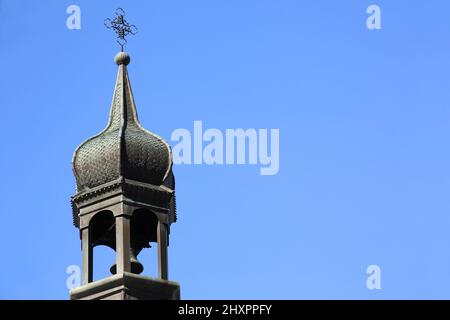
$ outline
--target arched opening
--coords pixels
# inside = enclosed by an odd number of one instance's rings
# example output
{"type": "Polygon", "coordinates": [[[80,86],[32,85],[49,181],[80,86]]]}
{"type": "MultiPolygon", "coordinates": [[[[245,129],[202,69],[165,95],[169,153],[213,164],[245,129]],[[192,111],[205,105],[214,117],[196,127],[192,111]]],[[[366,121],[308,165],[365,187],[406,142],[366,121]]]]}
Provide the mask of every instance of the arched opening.
{"type": "Polygon", "coordinates": [[[92,240],[93,254],[93,281],[107,277],[111,275],[109,271],[110,267],[115,261],[116,254],[115,253],[115,219],[113,213],[110,211],[102,211],[95,214],[91,219],[89,225],[92,240]]]}
{"type": "Polygon", "coordinates": [[[156,276],[157,272],[157,255],[156,250],[158,218],[155,213],[145,209],[138,209],[133,212],[131,219],[131,246],[135,253],[136,257],[140,254],[140,261],[145,267],[143,271],[145,275],[156,276]],[[155,261],[151,265],[150,261],[155,261]]]}
{"type": "Polygon", "coordinates": [[[91,233],[93,247],[100,245],[104,245],[109,247],[115,250],[115,219],[113,213],[110,211],[101,211],[94,215],[91,219],[89,224],[89,228],[91,233]]]}
{"type": "Polygon", "coordinates": [[[115,264],[116,255],[115,251],[108,247],[103,245],[100,245],[93,248],[93,253],[94,257],[93,264],[93,281],[99,280],[111,276],[110,269],[111,265],[115,264]]]}

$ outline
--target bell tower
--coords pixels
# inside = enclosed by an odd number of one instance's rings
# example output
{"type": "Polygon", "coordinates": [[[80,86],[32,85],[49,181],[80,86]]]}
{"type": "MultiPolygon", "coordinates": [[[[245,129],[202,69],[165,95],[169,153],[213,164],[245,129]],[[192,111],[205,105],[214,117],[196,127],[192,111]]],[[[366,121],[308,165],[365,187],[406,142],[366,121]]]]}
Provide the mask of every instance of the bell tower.
{"type": "Polygon", "coordinates": [[[113,96],[108,124],[103,131],[82,143],[74,152],[72,163],[77,187],[75,195],[71,199],[74,226],[79,229],[82,255],[82,285],[71,290],[70,295],[72,300],[86,299],[90,300],[99,299],[121,300],[138,299],[180,299],[180,288],[178,283],[168,280],[168,253],[170,226],[176,221],[175,181],[172,169],[172,154],[170,146],[160,137],[144,129],[139,122],[127,69],[131,58],[123,49],[127,32],[133,28],[125,21],[123,10],[118,8],[116,20],[109,21],[118,34],[118,40],[122,50],[115,57],[115,61],[118,66],[118,73],[113,96]],[[116,251],[116,260],[110,270],[113,275],[93,282],[93,247],[101,245],[109,247],[116,251]],[[158,262],[158,278],[153,278],[140,275],[144,267],[137,258],[142,249],[149,248],[151,243],[156,243],[158,262]]]}

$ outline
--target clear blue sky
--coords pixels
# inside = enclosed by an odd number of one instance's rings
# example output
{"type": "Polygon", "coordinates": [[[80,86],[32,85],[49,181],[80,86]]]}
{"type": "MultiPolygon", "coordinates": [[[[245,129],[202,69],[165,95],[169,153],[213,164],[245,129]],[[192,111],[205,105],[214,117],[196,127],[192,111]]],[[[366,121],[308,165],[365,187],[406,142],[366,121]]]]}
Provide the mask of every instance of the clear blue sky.
{"type": "MultiPolygon", "coordinates": [[[[70,196],[76,191],[70,160],[77,145],[106,126],[117,68],[112,59],[118,49],[111,32],[103,27],[103,19],[112,16],[116,7],[124,6],[128,19],[139,27],[139,34],[129,40],[128,50],[132,59],[129,70],[141,124],[170,141],[171,132],[178,128],[192,129],[194,120],[202,120],[205,128],[280,128],[280,170],[276,176],[261,176],[256,165],[231,166],[175,165],[179,221],[172,227],[170,253],[170,278],[181,283],[182,298],[260,298],[287,299],[334,298],[376,299],[385,298],[450,298],[450,34],[448,1],[283,0],[93,1],[33,1],[1,0],[0,5],[1,116],[0,201],[1,229],[0,298],[68,299],[66,266],[81,263],[79,236],[71,221],[70,196]],[[369,31],[366,26],[366,7],[377,3],[382,9],[382,30],[369,31]],[[374,263],[382,268],[381,290],[366,289],[366,268],[374,263]],[[66,8],[73,3],[81,7],[81,30],[66,29],[66,8]]],[[[114,253],[99,248],[95,268],[105,270],[114,261],[114,253]]],[[[146,274],[155,274],[156,262],[148,252],[140,258],[147,267],[146,274]]],[[[96,277],[107,275],[106,271],[98,271],[96,277]]]]}

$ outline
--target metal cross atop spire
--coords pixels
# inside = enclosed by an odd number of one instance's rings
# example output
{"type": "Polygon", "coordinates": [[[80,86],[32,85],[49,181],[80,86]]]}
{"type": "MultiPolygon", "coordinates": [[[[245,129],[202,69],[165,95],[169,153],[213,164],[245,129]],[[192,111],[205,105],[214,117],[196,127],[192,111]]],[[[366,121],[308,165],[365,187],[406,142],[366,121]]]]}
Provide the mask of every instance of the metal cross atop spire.
{"type": "Polygon", "coordinates": [[[109,18],[105,19],[104,24],[108,29],[112,29],[117,35],[117,42],[120,46],[122,52],[124,46],[127,42],[126,38],[129,34],[134,35],[139,31],[135,25],[130,25],[124,18],[125,12],[122,8],[118,8],[115,12],[116,16],[113,20],[109,18]]]}

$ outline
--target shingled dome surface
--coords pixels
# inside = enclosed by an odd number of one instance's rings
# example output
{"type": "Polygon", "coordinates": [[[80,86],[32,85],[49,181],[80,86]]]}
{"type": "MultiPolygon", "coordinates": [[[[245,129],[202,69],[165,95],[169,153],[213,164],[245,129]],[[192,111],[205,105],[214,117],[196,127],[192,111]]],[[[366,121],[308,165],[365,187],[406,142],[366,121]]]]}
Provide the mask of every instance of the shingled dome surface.
{"type": "Polygon", "coordinates": [[[144,129],[140,124],[138,119],[134,100],[127,71],[127,66],[131,60],[126,52],[120,52],[116,55],[115,60],[119,67],[110,114],[108,125],[101,133],[87,140],[76,149],[73,158],[73,169],[77,184],[77,191],[82,192],[117,179],[121,177],[159,186],[163,184],[170,175],[172,167],[172,156],[170,146],[160,137],[144,129]]]}

